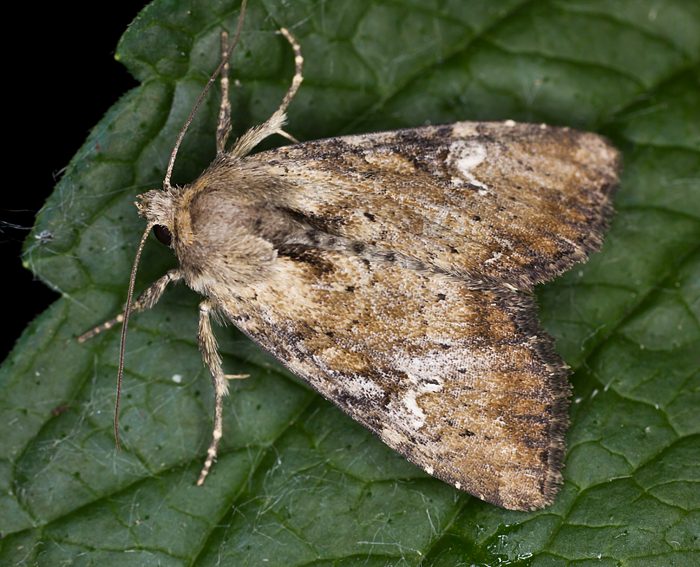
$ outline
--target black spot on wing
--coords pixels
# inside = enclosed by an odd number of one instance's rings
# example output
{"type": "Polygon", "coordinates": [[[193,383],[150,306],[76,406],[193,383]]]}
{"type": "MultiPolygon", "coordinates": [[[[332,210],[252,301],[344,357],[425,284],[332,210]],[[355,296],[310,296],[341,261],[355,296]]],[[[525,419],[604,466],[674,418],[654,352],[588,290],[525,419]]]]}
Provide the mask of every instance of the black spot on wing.
{"type": "Polygon", "coordinates": [[[320,232],[333,235],[338,235],[341,227],[346,224],[347,220],[345,216],[341,215],[317,215],[284,207],[279,209],[281,211],[303,226],[307,226],[320,232]]]}
{"type": "Polygon", "coordinates": [[[311,267],[317,276],[332,273],[335,269],[332,263],[326,259],[322,250],[304,245],[296,244],[287,244],[279,247],[277,251],[279,256],[288,258],[293,261],[303,263],[311,267]]]}

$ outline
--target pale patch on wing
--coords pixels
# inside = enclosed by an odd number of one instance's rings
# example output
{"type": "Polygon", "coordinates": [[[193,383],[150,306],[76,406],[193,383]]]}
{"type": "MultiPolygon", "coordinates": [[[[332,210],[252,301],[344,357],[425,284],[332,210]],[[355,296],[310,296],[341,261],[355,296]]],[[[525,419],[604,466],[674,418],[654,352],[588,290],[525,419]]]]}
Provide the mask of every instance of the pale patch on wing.
{"type": "MultiPolygon", "coordinates": [[[[389,366],[397,371],[406,375],[411,387],[406,390],[399,403],[390,404],[390,408],[396,415],[399,423],[405,424],[410,431],[417,432],[425,425],[426,415],[420,401],[425,394],[442,392],[446,385],[446,380],[451,381],[451,389],[460,368],[462,376],[456,379],[467,383],[471,382],[473,377],[488,371],[493,364],[493,358],[478,349],[471,349],[465,341],[446,339],[439,342],[444,347],[452,347],[448,350],[434,349],[422,354],[410,354],[401,350],[392,352],[388,358],[389,366]]],[[[428,349],[434,342],[428,340],[428,349]]],[[[459,323],[455,322],[456,328],[460,327],[459,323]]]]}
{"type": "Polygon", "coordinates": [[[420,356],[409,356],[404,352],[398,351],[391,360],[391,364],[396,370],[405,373],[411,385],[405,392],[401,400],[401,406],[396,408],[396,403],[391,409],[396,412],[401,421],[405,421],[413,430],[417,431],[424,426],[426,417],[424,410],[419,406],[419,400],[422,394],[440,392],[443,387],[443,377],[454,371],[455,365],[454,354],[437,351],[432,351],[420,356]]]}
{"type": "Polygon", "coordinates": [[[482,144],[475,141],[465,141],[459,140],[451,143],[449,149],[447,160],[448,165],[451,166],[451,172],[458,175],[452,175],[450,181],[451,185],[457,187],[467,184],[474,186],[479,187],[479,194],[484,196],[488,191],[488,186],[477,178],[474,171],[487,157],[487,148],[482,144]]]}

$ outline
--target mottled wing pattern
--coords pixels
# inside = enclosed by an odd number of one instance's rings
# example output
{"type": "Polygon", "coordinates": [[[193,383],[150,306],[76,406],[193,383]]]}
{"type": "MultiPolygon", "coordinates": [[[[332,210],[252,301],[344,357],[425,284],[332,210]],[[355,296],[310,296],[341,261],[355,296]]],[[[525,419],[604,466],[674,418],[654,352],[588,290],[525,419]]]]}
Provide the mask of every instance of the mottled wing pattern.
{"type": "Polygon", "coordinates": [[[182,246],[179,256],[193,288],[210,296],[229,319],[324,395],[425,471],[490,502],[512,509],[535,509],[550,503],[560,482],[569,389],[565,367],[537,322],[531,287],[556,275],[598,247],[610,211],[609,194],[617,180],[618,153],[600,137],[574,130],[509,123],[465,123],[309,142],[254,155],[233,163],[217,162],[194,184],[182,201],[184,224],[177,229],[182,246]],[[189,215],[192,219],[191,247],[187,244],[189,215]]]}
{"type": "Polygon", "coordinates": [[[239,311],[226,313],[233,322],[326,397],[381,437],[383,441],[434,476],[492,503],[515,509],[539,508],[551,502],[559,483],[569,388],[564,367],[552,350],[551,340],[538,329],[530,296],[507,290],[470,290],[466,283],[452,276],[404,269],[395,264],[370,262],[341,252],[316,250],[299,259],[279,258],[275,271],[240,298],[239,311]]]}
{"type": "Polygon", "coordinates": [[[492,123],[468,122],[314,141],[288,146],[246,158],[264,163],[271,173],[279,175],[291,187],[286,196],[289,206],[322,230],[386,249],[474,281],[507,282],[524,290],[552,278],[597,249],[611,211],[609,195],[617,182],[618,152],[600,136],[564,128],[509,122],[492,123]]]}

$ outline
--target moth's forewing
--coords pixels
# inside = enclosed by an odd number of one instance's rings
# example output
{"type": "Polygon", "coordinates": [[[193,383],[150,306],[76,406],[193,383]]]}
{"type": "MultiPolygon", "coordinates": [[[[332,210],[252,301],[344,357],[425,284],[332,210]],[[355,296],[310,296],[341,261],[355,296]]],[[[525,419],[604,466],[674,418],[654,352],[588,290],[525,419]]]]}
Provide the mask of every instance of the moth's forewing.
{"type": "Polygon", "coordinates": [[[270,174],[285,179],[289,206],[316,220],[331,231],[366,242],[378,242],[381,246],[423,261],[434,268],[470,279],[509,283],[525,290],[538,283],[551,279],[598,248],[611,213],[610,194],[617,183],[619,153],[600,136],[564,128],[509,122],[463,123],[314,141],[284,147],[250,157],[268,163],[270,174]]]}

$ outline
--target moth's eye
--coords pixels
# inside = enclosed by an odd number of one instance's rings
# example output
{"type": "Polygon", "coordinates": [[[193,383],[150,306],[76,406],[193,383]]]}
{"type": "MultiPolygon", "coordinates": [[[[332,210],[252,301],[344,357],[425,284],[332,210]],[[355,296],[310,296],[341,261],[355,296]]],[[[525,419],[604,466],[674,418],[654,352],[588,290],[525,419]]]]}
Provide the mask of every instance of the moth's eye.
{"type": "Polygon", "coordinates": [[[154,225],[153,230],[154,234],[159,241],[166,246],[170,246],[172,239],[171,233],[167,227],[162,225],[154,225]]]}

